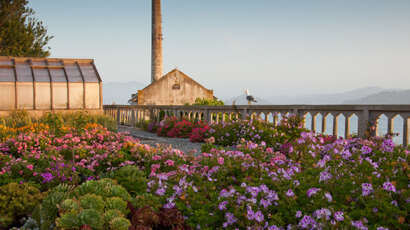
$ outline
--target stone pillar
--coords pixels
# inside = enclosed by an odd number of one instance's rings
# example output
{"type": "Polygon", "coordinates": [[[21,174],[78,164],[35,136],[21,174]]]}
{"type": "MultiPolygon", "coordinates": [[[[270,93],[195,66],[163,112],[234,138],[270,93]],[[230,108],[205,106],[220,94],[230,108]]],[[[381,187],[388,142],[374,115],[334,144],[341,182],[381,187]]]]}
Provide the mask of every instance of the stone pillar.
{"type": "Polygon", "coordinates": [[[162,25],[161,4],[161,0],[152,0],[152,70],[151,81],[152,83],[158,80],[162,77],[163,66],[162,47],[162,42],[163,38],[162,33],[162,25]]]}

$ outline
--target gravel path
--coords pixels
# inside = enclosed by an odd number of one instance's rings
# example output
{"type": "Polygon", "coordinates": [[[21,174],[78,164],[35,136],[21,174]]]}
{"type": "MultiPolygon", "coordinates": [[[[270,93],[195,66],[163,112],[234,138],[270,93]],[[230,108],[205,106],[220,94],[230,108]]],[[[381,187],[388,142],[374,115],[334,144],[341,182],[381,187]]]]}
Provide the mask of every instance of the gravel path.
{"type": "Polygon", "coordinates": [[[189,139],[178,138],[174,138],[160,137],[153,133],[148,132],[143,130],[143,129],[125,126],[118,126],[118,132],[125,132],[134,137],[140,140],[141,143],[150,145],[154,147],[158,144],[165,147],[172,146],[172,148],[181,150],[185,153],[200,153],[201,143],[193,143],[189,141],[189,139]]]}

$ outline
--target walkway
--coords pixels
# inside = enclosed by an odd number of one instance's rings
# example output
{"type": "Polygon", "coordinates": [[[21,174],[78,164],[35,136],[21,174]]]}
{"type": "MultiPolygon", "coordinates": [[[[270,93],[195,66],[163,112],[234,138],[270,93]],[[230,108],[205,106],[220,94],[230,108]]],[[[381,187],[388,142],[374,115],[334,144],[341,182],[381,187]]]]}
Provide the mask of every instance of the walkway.
{"type": "Polygon", "coordinates": [[[148,132],[140,128],[135,128],[127,126],[118,126],[118,132],[124,132],[128,133],[132,136],[140,140],[141,143],[150,145],[154,147],[158,144],[165,147],[172,146],[172,148],[178,149],[186,153],[200,153],[201,143],[193,143],[189,141],[189,139],[178,138],[174,138],[160,137],[153,133],[148,132]]]}

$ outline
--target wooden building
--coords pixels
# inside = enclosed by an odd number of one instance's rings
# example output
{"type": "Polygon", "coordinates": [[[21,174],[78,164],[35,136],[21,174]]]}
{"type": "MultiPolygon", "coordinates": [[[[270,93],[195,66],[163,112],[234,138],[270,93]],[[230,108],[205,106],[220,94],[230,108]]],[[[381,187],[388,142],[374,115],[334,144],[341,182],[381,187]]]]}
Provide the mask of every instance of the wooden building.
{"type": "Polygon", "coordinates": [[[100,76],[92,59],[70,59],[48,58],[4,57],[0,57],[0,115],[6,114],[13,110],[26,110],[37,115],[50,111],[59,111],[63,112],[67,111],[84,110],[94,113],[98,113],[102,112],[102,81],[100,76]]]}
{"type": "Polygon", "coordinates": [[[133,95],[132,99],[130,101],[131,104],[148,105],[183,105],[187,103],[191,104],[195,102],[196,98],[201,98],[214,99],[213,91],[206,88],[179,70],[175,69],[170,72],[159,79],[155,81],[143,89],[138,91],[137,95],[133,95]]]}

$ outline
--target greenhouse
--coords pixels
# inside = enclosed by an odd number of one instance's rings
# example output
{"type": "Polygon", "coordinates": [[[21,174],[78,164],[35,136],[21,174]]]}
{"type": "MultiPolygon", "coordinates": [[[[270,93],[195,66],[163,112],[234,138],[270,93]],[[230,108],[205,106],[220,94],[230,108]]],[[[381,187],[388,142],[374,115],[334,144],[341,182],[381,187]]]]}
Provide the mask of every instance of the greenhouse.
{"type": "Polygon", "coordinates": [[[92,59],[74,59],[40,58],[8,57],[0,57],[0,113],[7,113],[13,110],[25,110],[41,114],[46,111],[52,111],[57,110],[61,111],[82,110],[87,110],[95,112],[102,111],[102,81],[100,76],[92,59]]]}

